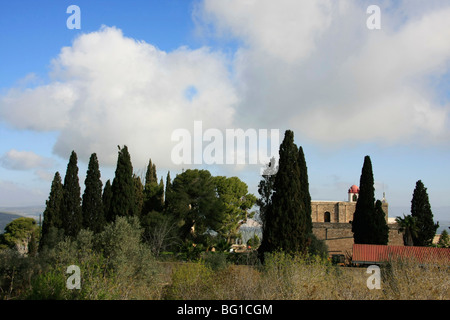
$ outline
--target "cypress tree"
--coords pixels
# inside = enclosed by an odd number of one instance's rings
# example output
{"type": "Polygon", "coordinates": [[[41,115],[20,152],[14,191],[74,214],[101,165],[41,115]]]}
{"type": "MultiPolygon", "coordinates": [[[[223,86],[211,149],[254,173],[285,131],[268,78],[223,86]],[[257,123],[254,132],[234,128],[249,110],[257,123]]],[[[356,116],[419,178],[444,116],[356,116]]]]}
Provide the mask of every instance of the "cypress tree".
{"type": "Polygon", "coordinates": [[[117,216],[132,216],[136,215],[135,192],[132,163],[131,162],[131,158],[126,145],[122,148],[119,147],[117,165],[112,185],[112,191],[113,195],[111,203],[109,219],[114,221],[117,216]]]}
{"type": "Polygon", "coordinates": [[[162,212],[164,205],[164,188],[163,184],[158,184],[155,164],[152,163],[151,158],[147,167],[144,189],[144,197],[143,214],[145,215],[152,211],[162,212]]]}
{"type": "Polygon", "coordinates": [[[352,231],[354,235],[354,244],[369,244],[373,243],[373,232],[372,228],[373,218],[375,214],[374,181],[371,161],[369,156],[365,156],[364,162],[360,179],[360,188],[359,197],[357,201],[352,223],[352,231]]]}
{"type": "Polygon", "coordinates": [[[301,175],[298,160],[298,149],[294,142],[294,135],[292,131],[287,130],[279,151],[279,168],[275,178],[272,199],[272,203],[266,210],[263,225],[263,239],[260,248],[260,253],[269,252],[280,250],[290,253],[300,252],[305,253],[307,249],[309,232],[306,214],[305,201],[302,195],[302,191],[300,175],[301,175]]]}
{"type": "Polygon", "coordinates": [[[63,188],[64,192],[63,209],[63,225],[66,236],[75,237],[82,228],[81,192],[78,175],[77,156],[74,150],[72,151],[67,168],[63,188]]]}
{"type": "Polygon", "coordinates": [[[87,175],[85,181],[85,188],[82,199],[83,228],[92,230],[95,234],[101,231],[105,223],[105,219],[102,200],[102,184],[97,155],[93,153],[90,158],[88,166],[87,175]]]}
{"type": "Polygon", "coordinates": [[[51,228],[55,228],[58,229],[62,228],[62,211],[61,213],[63,202],[63,189],[62,180],[59,172],[55,172],[54,178],[52,182],[50,194],[48,199],[46,202],[46,208],[43,214],[43,221],[41,234],[41,238],[39,242],[39,250],[41,250],[47,243],[49,233],[51,228]]]}
{"type": "Polygon", "coordinates": [[[436,231],[439,226],[439,222],[435,224],[433,220],[433,216],[429,199],[426,188],[421,180],[416,181],[416,185],[411,203],[411,215],[416,218],[417,228],[417,234],[413,236],[413,240],[414,246],[430,246],[435,235],[436,231]]]}
{"type": "Polygon", "coordinates": [[[166,178],[165,194],[164,201],[164,205],[165,209],[167,209],[169,205],[170,201],[171,194],[172,188],[172,184],[170,175],[170,171],[168,171],[166,178]]]}
{"type": "Polygon", "coordinates": [[[103,209],[104,215],[106,222],[112,222],[114,218],[110,215],[111,213],[111,206],[112,198],[113,196],[111,183],[109,179],[108,179],[105,185],[103,192],[102,199],[103,209]]]}
{"type": "Polygon", "coordinates": [[[378,199],[375,204],[375,212],[373,224],[374,226],[374,239],[373,244],[383,245],[387,245],[389,240],[389,228],[386,221],[386,215],[382,207],[382,202],[378,199]]]}
{"type": "Polygon", "coordinates": [[[143,209],[144,199],[143,185],[140,177],[136,175],[133,176],[134,181],[135,199],[135,210],[138,215],[140,215],[143,209]]]}
{"type": "Polygon", "coordinates": [[[300,172],[300,181],[302,200],[303,198],[303,204],[305,212],[302,218],[304,217],[304,232],[311,234],[312,232],[312,219],[311,198],[309,190],[309,184],[308,177],[307,166],[303,150],[303,149],[300,145],[298,156],[298,160],[300,172]]]}

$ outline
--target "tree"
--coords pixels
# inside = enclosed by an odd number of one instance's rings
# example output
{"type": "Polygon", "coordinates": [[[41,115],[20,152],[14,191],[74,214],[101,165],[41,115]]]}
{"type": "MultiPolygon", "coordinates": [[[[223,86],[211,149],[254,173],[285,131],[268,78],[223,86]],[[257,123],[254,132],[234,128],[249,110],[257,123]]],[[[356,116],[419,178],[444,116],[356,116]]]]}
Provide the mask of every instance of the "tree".
{"type": "Polygon", "coordinates": [[[412,246],[414,245],[413,241],[413,237],[417,236],[418,229],[417,224],[417,219],[414,217],[410,215],[405,216],[405,214],[403,218],[399,217],[396,217],[396,221],[399,227],[398,231],[403,233],[403,241],[405,246],[412,246]]]}
{"type": "Polygon", "coordinates": [[[106,222],[111,222],[113,221],[113,217],[111,215],[111,206],[112,198],[113,196],[111,183],[109,179],[108,179],[105,185],[102,196],[103,211],[106,222]]]}
{"type": "Polygon", "coordinates": [[[49,197],[46,203],[46,207],[43,213],[43,221],[40,241],[39,242],[39,250],[41,250],[44,246],[48,244],[48,236],[51,228],[62,229],[62,216],[63,194],[63,187],[61,177],[59,173],[60,172],[56,172],[53,179],[52,183],[49,197]]]}
{"type": "Polygon", "coordinates": [[[135,209],[137,214],[140,215],[143,209],[144,201],[144,188],[140,177],[136,175],[133,175],[134,184],[135,196],[135,205],[136,209],[135,209]]]}
{"type": "Polygon", "coordinates": [[[166,177],[166,181],[164,202],[164,206],[166,209],[169,205],[171,194],[172,188],[172,184],[170,175],[170,171],[168,171],[168,173],[166,177]]]}
{"type": "Polygon", "coordinates": [[[112,192],[113,196],[111,202],[109,220],[114,221],[117,216],[136,216],[135,188],[133,176],[133,169],[129,152],[127,146],[122,147],[124,148],[119,148],[117,164],[115,174],[112,185],[112,192]]]}
{"type": "Polygon", "coordinates": [[[386,215],[382,207],[382,202],[378,199],[375,204],[374,220],[373,223],[374,235],[373,244],[386,245],[388,244],[389,240],[389,228],[386,221],[386,215]]]}
{"type": "Polygon", "coordinates": [[[374,244],[374,239],[373,218],[375,214],[374,181],[371,161],[369,156],[365,156],[364,162],[360,179],[360,189],[359,196],[357,201],[352,223],[352,231],[354,235],[354,240],[355,244],[374,244]]]}
{"type": "Polygon", "coordinates": [[[450,241],[448,233],[446,230],[443,230],[443,231],[440,236],[438,241],[437,246],[441,248],[449,248],[450,246],[450,241]]]}
{"type": "Polygon", "coordinates": [[[38,232],[38,227],[35,219],[26,217],[23,217],[15,219],[6,225],[4,234],[2,236],[2,241],[9,247],[15,249],[22,254],[27,254],[31,248],[29,247],[35,245],[31,243],[36,236],[38,232]]]}
{"type": "MultiPolygon", "coordinates": [[[[260,217],[262,221],[264,221],[265,213],[271,205],[273,191],[273,187],[275,179],[276,174],[274,172],[275,160],[274,156],[268,164],[267,164],[262,176],[262,180],[258,183],[258,192],[260,196],[256,201],[256,203],[259,207],[260,217]]],[[[279,169],[276,168],[275,172],[279,169]]]]}
{"type": "Polygon", "coordinates": [[[411,203],[411,215],[417,219],[417,223],[418,231],[416,236],[413,236],[413,241],[415,246],[427,246],[431,245],[434,237],[439,226],[439,222],[435,224],[433,220],[433,216],[427,192],[427,190],[421,180],[416,181],[416,185],[411,203]]]}
{"type": "Polygon", "coordinates": [[[82,228],[82,223],[81,194],[78,175],[77,156],[74,150],[72,152],[69,161],[64,181],[63,190],[64,199],[63,202],[63,226],[66,236],[75,237],[82,228]]]}
{"type": "Polygon", "coordinates": [[[230,244],[237,236],[239,231],[239,227],[246,222],[248,218],[252,218],[255,213],[248,213],[248,210],[251,209],[256,202],[256,197],[252,194],[248,193],[248,186],[237,177],[228,178],[223,176],[213,177],[216,186],[217,194],[224,207],[224,215],[221,227],[218,231],[221,236],[223,236],[230,244]]]}
{"type": "Polygon", "coordinates": [[[152,211],[162,212],[164,205],[164,187],[163,183],[158,184],[155,164],[152,163],[151,158],[147,167],[144,189],[144,195],[143,214],[145,215],[152,211]]]}
{"type": "Polygon", "coordinates": [[[302,148],[300,145],[298,155],[298,161],[300,172],[300,178],[301,196],[303,201],[303,205],[305,212],[303,215],[304,223],[304,232],[312,233],[312,219],[311,214],[312,216],[311,198],[309,190],[309,184],[308,177],[307,166],[304,153],[302,148]]]}
{"type": "Polygon", "coordinates": [[[93,153],[90,158],[85,182],[85,188],[82,199],[83,228],[89,229],[95,233],[97,233],[101,231],[106,221],[104,213],[102,198],[102,188],[103,188],[97,155],[93,153]]]}
{"type": "Polygon", "coordinates": [[[215,183],[209,171],[196,169],[194,170],[189,169],[180,174],[173,180],[171,201],[168,210],[176,220],[180,228],[180,237],[182,241],[189,240],[198,242],[202,242],[206,231],[218,231],[223,219],[223,205],[216,195],[215,183]]]}
{"type": "Polygon", "coordinates": [[[311,217],[307,217],[307,210],[305,207],[305,199],[302,194],[301,177],[301,173],[299,163],[299,151],[294,142],[294,135],[292,131],[287,130],[279,151],[279,168],[275,178],[273,188],[272,203],[268,207],[264,215],[263,226],[263,237],[259,252],[262,254],[279,250],[282,250],[288,253],[307,253],[308,242],[311,231],[308,221],[311,217]]]}

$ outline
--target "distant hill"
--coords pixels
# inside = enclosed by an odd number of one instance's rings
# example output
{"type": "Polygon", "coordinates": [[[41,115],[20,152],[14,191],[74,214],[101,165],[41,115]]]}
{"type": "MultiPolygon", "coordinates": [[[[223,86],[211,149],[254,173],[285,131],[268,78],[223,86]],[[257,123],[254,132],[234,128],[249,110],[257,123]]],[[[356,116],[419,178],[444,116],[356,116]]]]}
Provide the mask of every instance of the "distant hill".
{"type": "Polygon", "coordinates": [[[0,212],[0,234],[3,233],[4,233],[4,228],[5,228],[7,224],[16,219],[22,217],[21,215],[20,215],[9,213],[0,212]]]}

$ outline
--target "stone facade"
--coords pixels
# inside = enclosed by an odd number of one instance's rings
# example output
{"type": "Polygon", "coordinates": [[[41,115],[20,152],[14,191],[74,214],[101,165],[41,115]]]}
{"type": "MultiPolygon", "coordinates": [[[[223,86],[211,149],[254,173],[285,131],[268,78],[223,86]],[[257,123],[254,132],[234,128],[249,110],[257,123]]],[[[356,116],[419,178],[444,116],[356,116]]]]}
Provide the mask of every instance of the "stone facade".
{"type": "MultiPolygon", "coordinates": [[[[338,254],[342,254],[350,257],[352,253],[352,248],[354,243],[353,238],[353,234],[351,230],[351,223],[337,223],[317,222],[313,222],[313,232],[319,240],[324,240],[328,247],[329,255],[338,254]]],[[[403,241],[402,234],[398,232],[398,226],[395,224],[388,224],[389,228],[389,240],[388,245],[403,246],[403,241]]]]}
{"type": "MultiPolygon", "coordinates": [[[[341,202],[335,201],[311,201],[312,213],[312,222],[319,222],[342,223],[348,223],[353,220],[353,215],[355,211],[356,207],[356,202],[342,201],[341,202]]],[[[382,208],[386,215],[386,222],[388,218],[388,203],[383,201],[382,208]]]]}
{"type": "MultiPolygon", "coordinates": [[[[356,207],[356,201],[359,195],[359,189],[356,185],[349,188],[349,194],[348,201],[311,201],[311,211],[313,226],[313,232],[319,240],[324,240],[328,247],[329,255],[338,254],[342,254],[346,256],[351,256],[353,244],[353,234],[351,230],[351,223],[356,207]]],[[[389,241],[388,245],[392,245],[403,246],[403,241],[402,234],[398,232],[398,228],[397,224],[388,224],[389,228],[389,241]]],[[[383,197],[382,207],[386,217],[386,222],[388,222],[388,204],[383,197]]]]}

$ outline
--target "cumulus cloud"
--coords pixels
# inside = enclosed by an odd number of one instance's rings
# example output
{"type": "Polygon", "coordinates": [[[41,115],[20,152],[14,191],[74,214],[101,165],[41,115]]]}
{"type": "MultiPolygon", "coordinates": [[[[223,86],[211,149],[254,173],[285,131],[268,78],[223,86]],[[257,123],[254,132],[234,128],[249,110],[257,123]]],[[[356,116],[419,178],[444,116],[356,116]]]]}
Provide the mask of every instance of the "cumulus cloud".
{"type": "Polygon", "coordinates": [[[159,167],[172,168],[171,151],[176,143],[170,140],[174,129],[184,128],[193,133],[193,122],[201,119],[204,130],[215,128],[224,134],[226,129],[238,128],[273,129],[293,129],[298,139],[307,139],[324,146],[366,142],[397,144],[414,141],[448,144],[450,97],[441,95],[437,87],[443,88],[450,74],[450,4],[442,1],[381,1],[382,22],[380,30],[369,30],[366,26],[368,2],[319,0],[313,1],[276,1],[204,0],[196,5],[195,16],[199,29],[207,29],[210,37],[232,40],[233,54],[203,47],[194,50],[184,46],[167,53],[151,44],[124,36],[119,28],[103,27],[98,31],[78,36],[70,47],[64,47],[51,64],[51,82],[30,87],[13,87],[0,98],[0,117],[16,128],[59,132],[53,151],[66,160],[73,149],[81,159],[88,159],[91,153],[97,152],[101,165],[114,165],[117,158],[117,145],[128,145],[135,168],[143,168],[150,157],[159,167]]]}
{"type": "Polygon", "coordinates": [[[29,151],[20,151],[12,149],[0,157],[0,165],[6,169],[23,171],[21,170],[39,169],[43,169],[48,168],[52,166],[53,162],[52,160],[41,156],[33,152],[29,151]]]}
{"type": "Polygon", "coordinates": [[[12,88],[0,101],[0,116],[16,127],[42,131],[57,130],[59,135],[53,151],[66,159],[73,149],[81,159],[87,159],[91,153],[96,152],[102,165],[114,165],[117,158],[117,145],[128,145],[133,163],[138,169],[144,167],[149,159],[166,167],[173,165],[170,158],[172,146],[171,133],[178,128],[192,129],[194,120],[203,120],[204,127],[225,128],[230,126],[233,118],[234,108],[238,98],[229,76],[229,71],[222,55],[205,48],[194,50],[183,47],[171,52],[164,52],[145,42],[125,37],[120,30],[114,27],[102,27],[99,31],[81,35],[73,41],[72,46],[63,48],[58,56],[52,61],[51,74],[52,80],[50,84],[24,89],[12,88]]]}
{"type": "Polygon", "coordinates": [[[319,1],[239,1],[205,0],[197,13],[200,28],[206,28],[216,36],[228,37],[242,42],[235,55],[234,68],[241,103],[238,110],[241,122],[292,128],[302,137],[323,145],[368,142],[395,144],[416,141],[427,143],[449,141],[449,98],[440,96],[435,87],[445,84],[445,76],[449,76],[450,48],[450,7],[447,1],[431,1],[426,3],[415,1],[381,1],[382,30],[369,30],[366,26],[368,2],[319,0],[319,1]]]}

